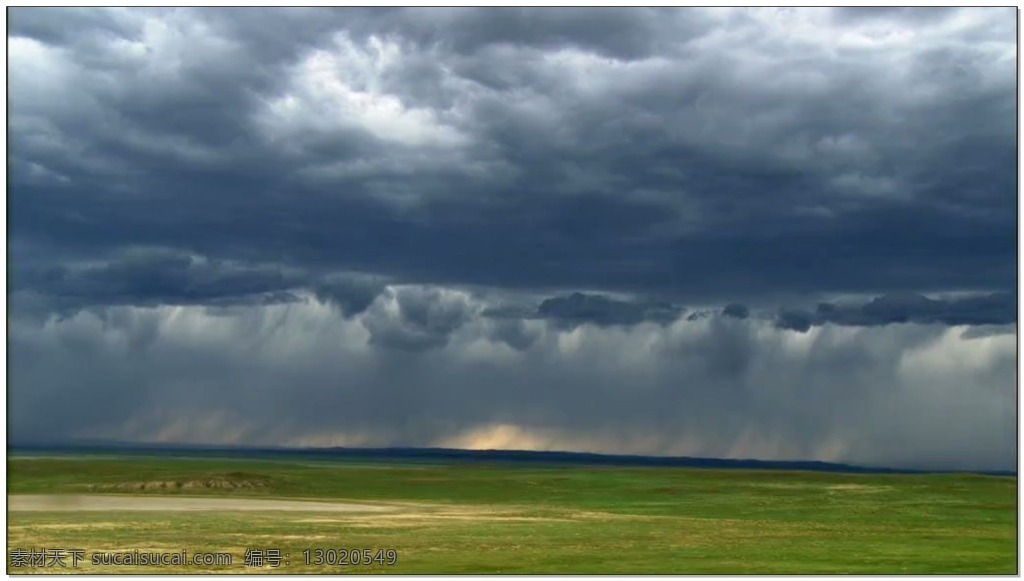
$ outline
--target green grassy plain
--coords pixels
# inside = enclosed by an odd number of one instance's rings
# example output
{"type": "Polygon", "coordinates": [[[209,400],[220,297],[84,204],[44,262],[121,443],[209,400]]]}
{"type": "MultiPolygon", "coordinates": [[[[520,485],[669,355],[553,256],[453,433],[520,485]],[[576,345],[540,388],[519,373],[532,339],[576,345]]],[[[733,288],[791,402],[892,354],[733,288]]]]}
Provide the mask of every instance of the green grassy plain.
{"type": "Polygon", "coordinates": [[[258,571],[288,573],[788,573],[878,573],[1017,573],[1016,478],[961,474],[860,474],[760,470],[552,465],[472,462],[418,462],[145,456],[19,457],[8,458],[8,493],[178,495],[253,498],[339,500],[386,504],[391,510],[379,513],[234,512],[8,512],[8,572],[156,573],[161,572],[257,572],[242,565],[245,548],[278,548],[289,563],[258,571]],[[86,561],[78,569],[10,567],[12,548],[81,548],[87,553],[118,550],[223,551],[233,555],[231,567],[95,567],[86,561]],[[329,566],[304,563],[303,551],[317,548],[396,549],[395,565],[329,566]]]}

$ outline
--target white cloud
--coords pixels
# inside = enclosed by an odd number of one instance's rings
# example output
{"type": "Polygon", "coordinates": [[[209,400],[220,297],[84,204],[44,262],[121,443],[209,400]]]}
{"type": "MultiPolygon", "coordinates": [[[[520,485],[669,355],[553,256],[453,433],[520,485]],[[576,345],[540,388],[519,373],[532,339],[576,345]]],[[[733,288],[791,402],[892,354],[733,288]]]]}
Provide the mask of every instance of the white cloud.
{"type": "Polygon", "coordinates": [[[292,147],[300,147],[303,136],[310,134],[328,135],[340,132],[363,131],[383,141],[410,147],[454,147],[467,144],[466,138],[455,126],[446,122],[442,113],[425,108],[406,105],[400,96],[388,92],[380,79],[401,59],[403,49],[396,43],[372,36],[364,47],[342,34],[338,34],[333,48],[314,50],[293,68],[282,94],[270,99],[257,118],[268,139],[292,147]]]}

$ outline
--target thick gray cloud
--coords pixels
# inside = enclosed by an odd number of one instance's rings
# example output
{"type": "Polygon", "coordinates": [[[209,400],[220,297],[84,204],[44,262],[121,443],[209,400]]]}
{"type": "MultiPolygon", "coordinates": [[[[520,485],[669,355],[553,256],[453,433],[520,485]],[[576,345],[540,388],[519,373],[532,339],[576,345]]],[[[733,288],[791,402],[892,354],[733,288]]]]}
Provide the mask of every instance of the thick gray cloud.
{"type": "Polygon", "coordinates": [[[381,347],[413,351],[446,346],[451,334],[468,321],[474,311],[465,294],[439,289],[402,288],[389,291],[388,300],[379,302],[361,320],[370,335],[369,344],[381,347]]]}
{"type": "Polygon", "coordinates": [[[600,295],[589,295],[581,293],[574,293],[566,297],[555,297],[544,300],[538,308],[539,316],[552,319],[563,325],[571,328],[584,323],[593,323],[599,325],[633,325],[645,321],[653,321],[669,323],[675,320],[681,313],[681,308],[666,303],[617,301],[600,295]]]}
{"type": "Polygon", "coordinates": [[[234,265],[223,261],[198,259],[182,253],[142,251],[129,253],[117,260],[105,263],[75,267],[58,266],[36,271],[29,266],[22,268],[22,275],[14,277],[13,291],[27,290],[51,296],[59,302],[88,306],[109,305],[209,304],[260,297],[266,300],[284,299],[287,295],[286,290],[300,285],[305,281],[299,276],[275,264],[258,268],[234,265]]]}
{"type": "Polygon", "coordinates": [[[319,282],[313,287],[318,299],[329,302],[337,306],[345,315],[357,315],[366,310],[385,289],[384,281],[374,277],[346,275],[332,275],[319,282]]]}
{"type": "Polygon", "coordinates": [[[515,349],[522,351],[527,349],[533,344],[537,337],[537,333],[531,333],[529,328],[523,320],[498,320],[493,324],[494,330],[491,337],[498,340],[515,349]]]}
{"type": "Polygon", "coordinates": [[[722,314],[726,316],[741,319],[746,319],[749,315],[749,309],[745,305],[733,303],[734,304],[729,304],[724,307],[722,314]]]}
{"type": "Polygon", "coordinates": [[[925,324],[936,323],[947,325],[1006,325],[1016,322],[1017,299],[1015,294],[1001,293],[944,300],[932,299],[918,294],[905,293],[884,295],[862,305],[819,303],[815,312],[785,309],[780,311],[775,324],[781,328],[805,331],[812,325],[831,323],[843,325],[870,326],[912,322],[925,324]]]}
{"type": "MultiPolygon", "coordinates": [[[[840,355],[804,353],[815,365],[768,360],[791,330],[831,337],[849,331],[876,335],[906,352],[915,328],[945,338],[943,327],[966,325],[944,349],[967,354],[999,342],[1016,321],[1016,12],[1006,9],[400,9],[12,8],[8,17],[10,310],[18,329],[11,337],[12,435],[34,435],[40,401],[76,401],[80,407],[47,425],[53,434],[71,437],[167,404],[168,421],[190,422],[190,393],[234,393],[233,381],[251,381],[254,402],[292,402],[291,389],[327,407],[402,401],[358,429],[381,441],[432,442],[476,426],[478,416],[594,450],[621,448],[631,426],[671,426],[679,407],[655,405],[658,399],[721,410],[717,430],[751,421],[765,438],[810,443],[829,404],[857,392],[826,385],[827,372],[798,379],[821,405],[804,416],[764,419],[743,388],[752,373],[832,366],[904,389],[919,389],[894,361],[843,347],[840,355]],[[575,340],[597,341],[589,356],[610,361],[622,337],[651,346],[689,325],[706,329],[684,349],[685,370],[659,358],[629,373],[607,369],[601,378],[554,361],[575,340]],[[69,394],[117,393],[118,386],[137,386],[110,411],[89,408],[69,394]],[[419,427],[415,410],[438,404],[453,409],[444,429],[419,427]],[[616,387],[645,376],[652,396],[634,408],[616,387]],[[321,329],[323,342],[296,353],[280,334],[321,329]],[[607,418],[605,406],[628,415],[608,440],[585,439],[607,418]],[[172,311],[202,324],[196,350],[181,341],[172,311]],[[491,381],[480,358],[493,350],[512,362],[491,381]],[[290,359],[232,343],[282,344],[290,359]],[[532,381],[539,391],[528,406],[517,387],[532,381]],[[671,390],[685,372],[688,396],[671,390]],[[50,355],[66,358],[66,366],[43,366],[50,355]],[[108,369],[109,388],[92,374],[108,369]]],[[[866,393],[864,406],[842,441],[890,408],[866,393]]],[[[307,409],[288,404],[280,438],[298,437],[307,409]]],[[[1003,363],[991,363],[984,376],[997,391],[1014,379],[1003,363]]],[[[696,429],[710,454],[725,437],[696,429]]],[[[254,410],[222,402],[222,420],[254,410]]]]}

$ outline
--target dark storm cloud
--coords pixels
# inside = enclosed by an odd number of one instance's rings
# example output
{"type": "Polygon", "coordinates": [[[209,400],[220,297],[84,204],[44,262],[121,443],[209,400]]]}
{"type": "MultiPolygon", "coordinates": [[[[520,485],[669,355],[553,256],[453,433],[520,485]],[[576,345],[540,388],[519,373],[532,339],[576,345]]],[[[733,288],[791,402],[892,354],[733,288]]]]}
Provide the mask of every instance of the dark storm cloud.
{"type": "Polygon", "coordinates": [[[384,282],[378,279],[368,277],[350,276],[331,276],[314,287],[315,293],[318,299],[335,304],[346,316],[357,315],[365,311],[384,290],[385,286],[384,282]]]}
{"type": "Polygon", "coordinates": [[[806,332],[815,322],[813,315],[804,311],[785,309],[781,309],[775,323],[778,328],[795,330],[802,332],[806,332]]]}
{"type": "Polygon", "coordinates": [[[1014,457],[1011,413],[1016,270],[1016,12],[1006,9],[865,11],[717,9],[10,9],[8,33],[11,436],[110,434],[131,439],[487,445],[533,444],[611,451],[807,457],[957,466],[1006,464],[1014,457]]]}
{"type": "Polygon", "coordinates": [[[841,325],[870,326],[905,323],[956,325],[1007,325],[1016,321],[1017,300],[1015,294],[999,293],[945,300],[929,298],[920,294],[904,293],[883,295],[861,305],[840,305],[829,303],[819,303],[815,311],[781,310],[776,320],[776,325],[781,328],[805,331],[812,325],[831,323],[841,325]]]}
{"type": "Polygon", "coordinates": [[[459,54],[468,54],[497,46],[527,46],[541,49],[578,48],[614,58],[631,59],[642,58],[667,47],[669,38],[684,42],[699,37],[708,32],[709,19],[695,13],[689,18],[678,18],[679,11],[654,8],[640,9],[609,8],[600,10],[582,10],[575,8],[553,8],[544,10],[510,7],[499,7],[487,10],[449,9],[444,10],[416,9],[402,13],[401,25],[393,25],[384,29],[412,37],[424,45],[439,45],[459,54]]]}
{"type": "Polygon", "coordinates": [[[838,7],[833,10],[834,19],[840,23],[859,23],[865,21],[885,22],[898,21],[907,21],[922,24],[931,24],[938,23],[955,15],[959,9],[954,7],[893,7],[877,6],[871,7],[865,6],[863,7],[838,7]]]}
{"type": "Polygon", "coordinates": [[[1015,280],[1013,207],[1015,190],[1013,12],[996,10],[961,11],[938,18],[913,9],[897,19],[837,17],[844,37],[829,38],[829,11],[707,11],[698,9],[300,10],[17,10],[11,17],[11,236],[26,243],[86,254],[142,244],[226,259],[375,274],[409,282],[650,292],[706,301],[755,289],[762,293],[1006,290],[1015,280]],[[961,43],[987,26],[993,43],[961,43]],[[801,37],[807,45],[797,52],[780,39],[801,37]],[[898,31],[916,35],[910,44],[899,40],[898,31]],[[894,54],[909,66],[889,67],[894,54]]]}
{"type": "Polygon", "coordinates": [[[94,10],[89,8],[54,9],[17,10],[10,14],[8,24],[10,35],[32,38],[48,43],[63,45],[78,42],[86,42],[90,39],[108,39],[134,36],[136,29],[119,17],[115,12],[94,10]]]}
{"type": "Polygon", "coordinates": [[[590,324],[601,326],[630,326],[646,322],[655,322],[663,325],[671,323],[676,320],[685,312],[686,308],[663,301],[656,301],[637,298],[626,300],[615,299],[600,294],[575,292],[570,294],[544,298],[534,306],[518,304],[498,304],[486,306],[481,312],[482,316],[502,321],[540,319],[547,320],[564,329],[573,329],[581,325],[590,324]]]}
{"type": "Polygon", "coordinates": [[[543,301],[538,308],[538,316],[555,320],[558,324],[571,328],[581,324],[590,323],[601,325],[632,325],[645,321],[652,321],[666,324],[675,320],[683,311],[679,308],[667,303],[635,302],[618,301],[599,295],[591,295],[573,292],[570,296],[549,298],[543,301]]]}
{"type": "Polygon", "coordinates": [[[494,325],[494,330],[492,337],[502,342],[515,349],[522,351],[528,349],[534,343],[537,338],[537,334],[531,333],[522,320],[513,320],[498,320],[494,325]]]}
{"type": "Polygon", "coordinates": [[[265,267],[250,267],[232,264],[217,260],[198,260],[186,254],[164,251],[135,251],[109,263],[68,268],[63,266],[34,270],[29,267],[15,268],[21,275],[13,277],[11,291],[16,292],[32,292],[52,299],[57,304],[66,307],[109,305],[213,304],[286,301],[296,300],[287,290],[305,284],[304,279],[296,274],[284,272],[276,265],[265,267]]]}
{"type": "Polygon", "coordinates": [[[740,319],[746,319],[749,315],[749,310],[745,305],[733,303],[725,306],[722,313],[725,316],[740,319]]]}
{"type": "Polygon", "coordinates": [[[687,315],[686,320],[689,321],[697,321],[709,319],[715,315],[715,312],[710,310],[697,310],[687,315]]]}
{"type": "Polygon", "coordinates": [[[362,324],[370,333],[369,344],[386,348],[415,351],[446,346],[451,334],[469,320],[473,312],[471,306],[462,295],[437,289],[401,288],[391,292],[387,302],[379,302],[362,319],[362,324]]]}

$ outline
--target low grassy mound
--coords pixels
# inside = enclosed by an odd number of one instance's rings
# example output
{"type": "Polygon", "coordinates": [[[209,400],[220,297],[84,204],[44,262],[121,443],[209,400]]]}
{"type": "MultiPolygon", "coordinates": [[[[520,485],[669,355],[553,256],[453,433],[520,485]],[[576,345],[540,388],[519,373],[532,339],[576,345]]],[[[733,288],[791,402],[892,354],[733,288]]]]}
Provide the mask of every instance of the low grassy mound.
{"type": "Polygon", "coordinates": [[[92,492],[129,492],[152,491],[191,491],[214,490],[244,490],[265,489],[271,486],[273,480],[269,477],[261,474],[241,472],[232,472],[221,474],[209,474],[185,476],[168,479],[141,481],[131,481],[85,485],[86,489],[92,492]]]}

